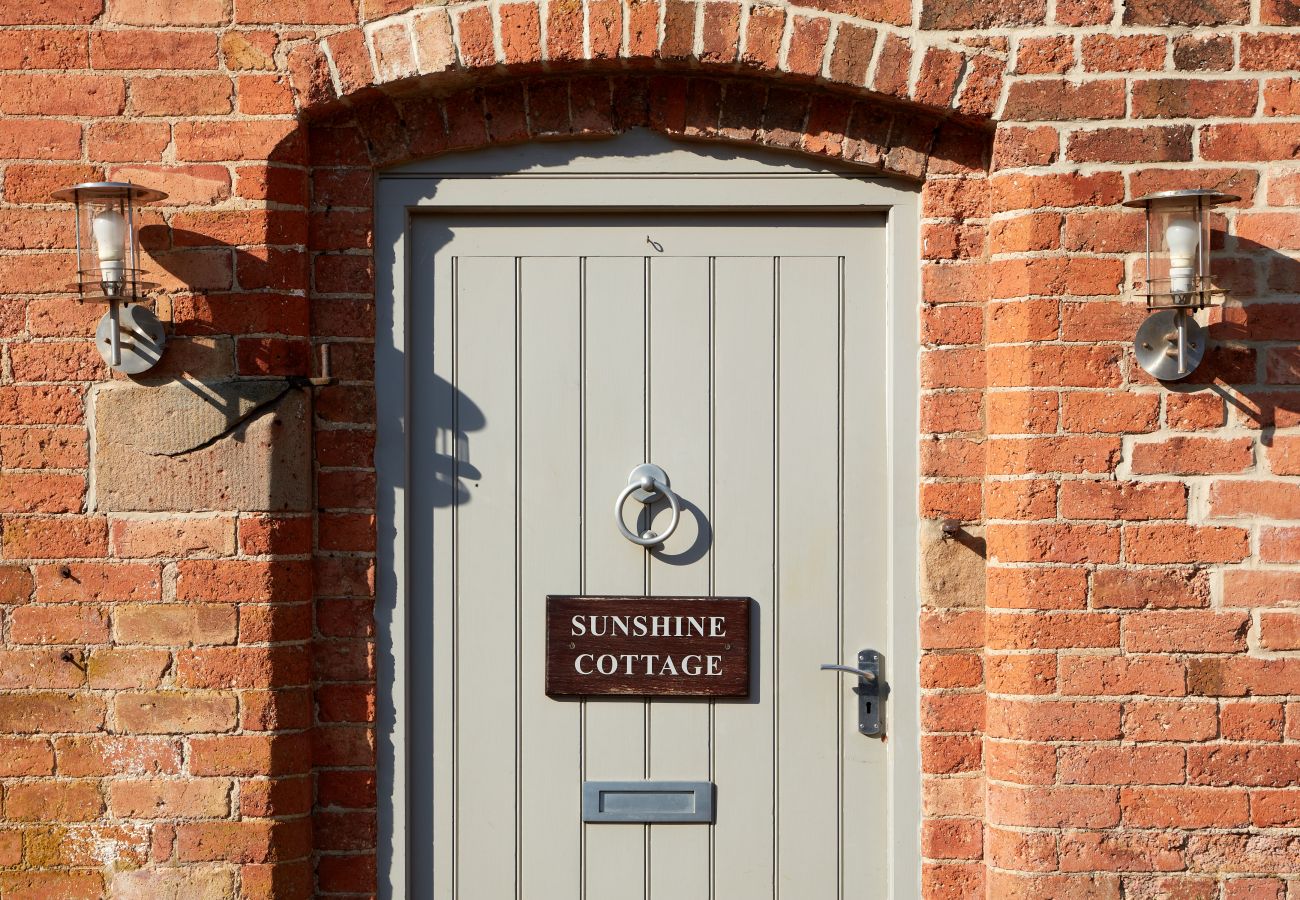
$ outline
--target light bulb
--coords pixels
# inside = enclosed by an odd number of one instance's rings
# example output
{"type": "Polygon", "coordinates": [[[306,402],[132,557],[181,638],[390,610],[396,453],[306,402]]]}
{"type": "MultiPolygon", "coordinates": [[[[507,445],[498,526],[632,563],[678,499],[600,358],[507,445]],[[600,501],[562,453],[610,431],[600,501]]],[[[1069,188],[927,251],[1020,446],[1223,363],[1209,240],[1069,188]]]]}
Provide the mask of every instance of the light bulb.
{"type": "Polygon", "coordinates": [[[116,209],[106,208],[96,213],[92,220],[92,233],[100,265],[102,281],[107,285],[113,285],[119,288],[123,280],[126,249],[126,220],[116,209]]]}
{"type": "Polygon", "coordinates": [[[1174,293],[1187,293],[1193,290],[1194,282],[1196,255],[1200,239],[1198,224],[1194,217],[1183,215],[1176,215],[1169,219],[1165,229],[1165,239],[1169,254],[1170,291],[1174,293]]]}

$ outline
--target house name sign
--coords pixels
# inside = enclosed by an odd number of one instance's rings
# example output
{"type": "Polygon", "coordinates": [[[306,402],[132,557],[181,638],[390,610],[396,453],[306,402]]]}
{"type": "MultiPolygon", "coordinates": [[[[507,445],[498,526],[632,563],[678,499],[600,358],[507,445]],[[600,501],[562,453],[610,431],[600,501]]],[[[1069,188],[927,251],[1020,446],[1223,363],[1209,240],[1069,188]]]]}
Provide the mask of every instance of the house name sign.
{"type": "Polygon", "coordinates": [[[547,596],[546,633],[546,693],[551,697],[611,695],[744,698],[749,691],[750,599],[734,597],[670,597],[558,596],[547,596]]]}

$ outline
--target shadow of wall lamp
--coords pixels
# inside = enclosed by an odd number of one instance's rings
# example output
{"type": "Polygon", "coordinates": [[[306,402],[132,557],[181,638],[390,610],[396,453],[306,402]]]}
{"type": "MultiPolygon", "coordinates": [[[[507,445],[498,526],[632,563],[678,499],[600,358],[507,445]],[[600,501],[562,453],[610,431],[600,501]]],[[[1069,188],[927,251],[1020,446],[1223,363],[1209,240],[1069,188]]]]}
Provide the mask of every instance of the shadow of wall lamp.
{"type": "Polygon", "coordinates": [[[55,192],[51,195],[54,200],[74,203],[76,220],[77,280],[68,286],[83,301],[107,302],[109,308],[98,324],[96,335],[96,347],[110,368],[125,374],[139,374],[153,367],[161,357],[165,342],[164,328],[152,311],[140,304],[147,293],[159,285],[142,279],[144,272],[140,267],[135,207],[166,198],[166,193],[126,182],[88,182],[55,192]]]}
{"type": "Polygon", "coordinates": [[[1205,356],[1208,330],[1194,319],[1194,313],[1215,304],[1224,292],[1212,286],[1210,263],[1211,248],[1208,210],[1221,203],[1237,201],[1239,197],[1214,191],[1193,189],[1159,192],[1125,202],[1124,206],[1144,209],[1146,222],[1145,270],[1138,293],[1144,297],[1150,314],[1136,334],[1135,357],[1144,370],[1160,380],[1179,380],[1189,375],[1205,356]]]}

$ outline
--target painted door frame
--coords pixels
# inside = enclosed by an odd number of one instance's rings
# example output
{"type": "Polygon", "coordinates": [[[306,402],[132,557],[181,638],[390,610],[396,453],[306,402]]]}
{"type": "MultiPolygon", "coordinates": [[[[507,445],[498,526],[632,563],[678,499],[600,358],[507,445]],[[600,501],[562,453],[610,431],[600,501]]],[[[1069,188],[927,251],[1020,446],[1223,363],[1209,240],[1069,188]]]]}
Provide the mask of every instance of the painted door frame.
{"type": "Polygon", "coordinates": [[[376,574],[376,717],[379,897],[406,897],[408,795],[405,779],[409,699],[406,682],[406,487],[412,474],[406,426],[410,402],[407,333],[409,223],[412,216],[454,212],[645,211],[886,212],[885,328],[889,330],[885,365],[888,448],[890,567],[888,586],[889,658],[902,661],[890,680],[890,805],[894,814],[888,824],[896,900],[920,896],[919,603],[918,599],[919,293],[919,186],[890,180],[827,161],[738,145],[677,141],[643,130],[610,139],[540,143],[446,155],[377,173],[375,193],[377,488],[378,538],[376,574]]]}

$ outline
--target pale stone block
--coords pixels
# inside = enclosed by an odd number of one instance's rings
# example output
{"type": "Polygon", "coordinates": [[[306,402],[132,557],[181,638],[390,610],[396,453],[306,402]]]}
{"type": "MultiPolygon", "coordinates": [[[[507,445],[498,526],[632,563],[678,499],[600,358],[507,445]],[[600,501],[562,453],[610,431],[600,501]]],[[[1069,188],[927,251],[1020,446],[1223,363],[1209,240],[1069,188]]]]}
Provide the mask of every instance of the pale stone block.
{"type": "Polygon", "coordinates": [[[929,607],[951,608],[956,607],[982,607],[985,602],[985,580],[986,552],[983,526],[964,526],[956,536],[944,539],[941,521],[929,520],[922,523],[921,548],[921,583],[922,605],[929,607]]]}
{"type": "Polygon", "coordinates": [[[235,381],[210,384],[187,382],[160,386],[104,385],[95,392],[92,455],[94,509],[102,511],[128,512],[224,510],[257,511],[305,511],[310,505],[310,406],[303,390],[278,381],[235,381]]]}

